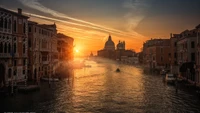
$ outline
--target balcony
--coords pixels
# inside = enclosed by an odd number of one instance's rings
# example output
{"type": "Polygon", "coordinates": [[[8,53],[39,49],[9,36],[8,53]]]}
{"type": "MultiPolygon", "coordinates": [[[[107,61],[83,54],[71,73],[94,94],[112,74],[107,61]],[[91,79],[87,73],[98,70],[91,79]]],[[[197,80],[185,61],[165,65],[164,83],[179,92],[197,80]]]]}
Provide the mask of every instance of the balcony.
{"type": "Polygon", "coordinates": [[[42,61],[43,64],[49,64],[49,61],[42,61]]]}
{"type": "Polygon", "coordinates": [[[40,51],[43,52],[48,52],[51,51],[47,48],[41,48],[40,51]]]}
{"type": "Polygon", "coordinates": [[[10,58],[13,57],[9,54],[11,53],[0,53],[0,58],[10,58]]]}

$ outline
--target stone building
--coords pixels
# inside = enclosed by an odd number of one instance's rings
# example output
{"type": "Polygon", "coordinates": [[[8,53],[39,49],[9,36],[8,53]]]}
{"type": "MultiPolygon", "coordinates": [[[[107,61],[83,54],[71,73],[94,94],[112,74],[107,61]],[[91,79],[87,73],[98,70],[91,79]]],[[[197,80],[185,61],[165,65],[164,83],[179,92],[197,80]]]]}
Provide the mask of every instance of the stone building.
{"type": "Polygon", "coordinates": [[[67,61],[72,60],[73,60],[73,43],[74,39],[70,37],[60,33],[58,33],[57,36],[58,40],[57,44],[58,56],[60,61],[67,60],[67,61]]]}
{"type": "Polygon", "coordinates": [[[104,49],[98,51],[97,54],[99,56],[111,59],[116,59],[115,52],[115,45],[113,41],[112,42],[112,37],[109,35],[108,39],[105,44],[104,49]]]}
{"type": "Polygon", "coordinates": [[[0,87],[5,86],[12,83],[13,84],[17,84],[18,82],[22,82],[26,81],[27,77],[27,60],[28,54],[27,50],[28,40],[28,34],[27,30],[28,26],[28,17],[23,15],[22,13],[22,9],[18,9],[18,12],[9,11],[9,10],[0,7],[0,87]]]}
{"type": "Polygon", "coordinates": [[[196,68],[195,66],[196,70],[196,82],[200,87],[200,24],[196,27],[197,33],[197,39],[196,40],[197,44],[196,57],[196,68]]]}
{"type": "Polygon", "coordinates": [[[153,39],[146,41],[143,45],[143,64],[148,68],[152,69],[156,69],[169,68],[170,66],[170,58],[169,60],[170,52],[170,40],[168,39],[153,39]]]}
{"type": "Polygon", "coordinates": [[[116,51],[115,48],[115,44],[112,40],[112,37],[109,35],[108,39],[105,44],[104,49],[98,51],[97,54],[98,56],[107,58],[111,59],[118,60],[122,61],[122,59],[125,60],[129,59],[127,58],[130,57],[134,56],[134,52],[131,50],[126,50],[125,47],[125,41],[121,42],[120,40],[116,46],[116,51]]]}
{"type": "Polygon", "coordinates": [[[29,65],[28,63],[29,71],[28,69],[29,75],[29,79],[32,80],[39,82],[40,78],[44,76],[46,77],[50,77],[55,74],[56,65],[58,62],[57,40],[56,33],[57,35],[56,25],[54,24],[51,25],[39,24],[35,22],[29,21],[29,29],[28,27],[29,35],[29,50],[28,48],[29,54],[29,65]]]}

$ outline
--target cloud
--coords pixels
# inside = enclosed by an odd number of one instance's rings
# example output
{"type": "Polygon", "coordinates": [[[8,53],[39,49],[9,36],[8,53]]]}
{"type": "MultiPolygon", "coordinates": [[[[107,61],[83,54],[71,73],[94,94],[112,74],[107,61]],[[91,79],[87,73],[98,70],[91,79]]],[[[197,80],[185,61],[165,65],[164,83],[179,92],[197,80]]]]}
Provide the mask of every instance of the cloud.
{"type": "Polygon", "coordinates": [[[127,0],[123,3],[123,7],[127,9],[128,9],[128,11],[124,16],[124,17],[127,22],[127,28],[129,31],[133,31],[138,25],[145,17],[145,15],[149,7],[149,6],[146,2],[145,0],[127,0]]]}
{"type": "MultiPolygon", "coordinates": [[[[75,44],[78,45],[82,45],[82,47],[94,50],[96,50],[100,49],[106,40],[107,40],[108,34],[112,34],[113,40],[117,42],[117,40],[126,40],[127,42],[127,48],[137,47],[142,45],[143,41],[147,39],[147,38],[140,34],[132,30],[133,31],[126,32],[111,28],[100,25],[85,21],[81,20],[82,19],[73,18],[63,13],[61,13],[50,8],[46,7],[40,3],[39,2],[38,0],[17,0],[19,1],[25,6],[39,11],[48,14],[52,15],[52,17],[47,17],[49,16],[35,14],[32,12],[22,12],[25,14],[31,17],[29,19],[40,23],[51,23],[56,22],[58,32],[62,33],[79,40],[75,40],[75,44]]],[[[130,27],[131,29],[131,26],[137,26],[132,24],[137,20],[130,20],[133,15],[132,13],[127,13],[125,16],[130,24],[132,21],[132,23],[130,27]]],[[[124,4],[125,7],[129,8],[134,7],[129,4],[124,4]]],[[[138,19],[136,23],[137,23],[141,20],[139,19],[138,19]]],[[[138,16],[139,18],[139,14],[143,14],[138,12],[138,16]]],[[[141,18],[143,18],[143,15],[141,15],[141,18]]]]}
{"type": "MultiPolygon", "coordinates": [[[[97,30],[103,31],[109,33],[120,35],[128,36],[132,36],[132,38],[139,39],[141,38],[137,38],[143,36],[135,32],[129,33],[125,32],[115,29],[106,27],[96,24],[90,22],[84,21],[83,20],[70,17],[65,14],[61,13],[46,7],[41,4],[40,4],[38,0],[19,0],[22,4],[28,7],[33,8],[33,9],[38,10],[44,13],[51,14],[53,16],[58,18],[52,18],[39,15],[36,14],[26,13],[32,16],[34,16],[40,18],[46,19],[54,21],[56,21],[72,25],[83,27],[85,27],[97,30]]],[[[130,19],[129,21],[131,21],[130,19]]]]}

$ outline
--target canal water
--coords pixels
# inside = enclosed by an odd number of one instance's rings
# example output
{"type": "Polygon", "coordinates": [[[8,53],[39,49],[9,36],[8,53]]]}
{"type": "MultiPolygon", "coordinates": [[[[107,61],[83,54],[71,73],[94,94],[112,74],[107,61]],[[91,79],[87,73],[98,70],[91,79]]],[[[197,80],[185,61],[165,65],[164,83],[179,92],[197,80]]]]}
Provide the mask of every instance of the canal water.
{"type": "Polygon", "coordinates": [[[42,82],[40,91],[32,93],[24,94],[19,93],[13,97],[9,97],[1,98],[0,105],[0,111],[9,112],[7,111],[18,112],[35,112],[39,113],[42,112],[46,113],[53,112],[64,112],[68,113],[85,112],[99,112],[120,113],[133,112],[142,113],[146,112],[153,113],[158,112],[156,113],[183,112],[200,112],[200,102],[198,98],[194,95],[184,90],[180,90],[176,93],[174,86],[165,84],[163,81],[163,77],[159,75],[144,74],[142,68],[138,67],[119,64],[113,61],[98,58],[93,60],[85,60],[85,64],[89,66],[84,68],[80,69],[69,70],[71,74],[69,79],[64,79],[59,82],[52,83],[50,88],[48,83],[42,82]],[[116,74],[115,69],[120,68],[121,72],[116,74]]]}

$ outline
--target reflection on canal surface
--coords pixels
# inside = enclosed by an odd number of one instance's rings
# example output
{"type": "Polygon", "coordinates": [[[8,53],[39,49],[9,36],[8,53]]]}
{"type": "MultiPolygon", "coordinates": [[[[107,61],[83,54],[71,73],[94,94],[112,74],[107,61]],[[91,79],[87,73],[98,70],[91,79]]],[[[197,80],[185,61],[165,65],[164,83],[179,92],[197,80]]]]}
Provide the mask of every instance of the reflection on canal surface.
{"type": "Polygon", "coordinates": [[[49,89],[48,83],[41,83],[41,91],[27,94],[18,94],[12,98],[8,98],[1,99],[1,107],[3,111],[23,111],[46,112],[192,112],[200,112],[200,104],[199,100],[195,96],[188,93],[184,91],[179,91],[177,95],[175,92],[175,88],[172,86],[164,84],[161,76],[157,75],[148,75],[143,73],[143,69],[132,66],[125,65],[117,63],[113,61],[102,59],[97,59],[93,60],[86,60],[84,64],[92,66],[88,68],[76,69],[72,70],[70,79],[65,79],[59,82],[53,83],[49,89]],[[121,72],[116,74],[115,69],[120,68],[121,72]]]}

